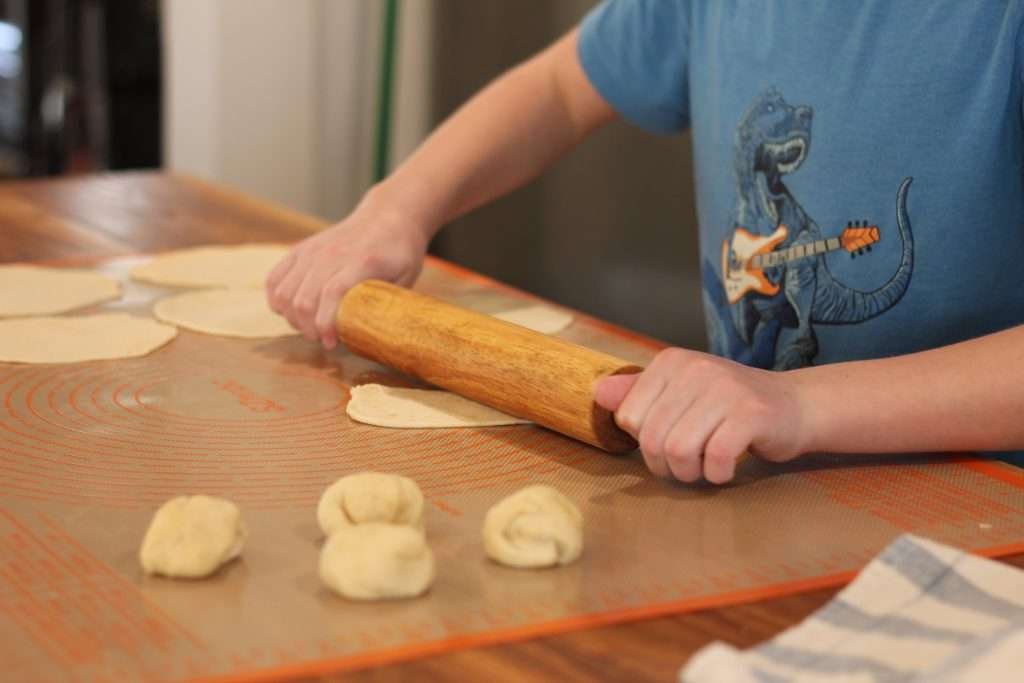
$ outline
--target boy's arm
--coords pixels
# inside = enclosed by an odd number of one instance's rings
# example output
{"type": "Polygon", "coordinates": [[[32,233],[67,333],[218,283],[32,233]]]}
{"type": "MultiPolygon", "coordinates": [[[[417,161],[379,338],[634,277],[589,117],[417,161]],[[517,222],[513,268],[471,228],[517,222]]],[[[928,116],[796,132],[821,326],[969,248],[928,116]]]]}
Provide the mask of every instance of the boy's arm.
{"type": "Polygon", "coordinates": [[[574,29],[550,47],[492,82],[447,119],[397,171],[374,192],[382,199],[436,228],[530,181],[594,130],[614,117],[614,111],[594,89],[580,65],[577,51],[578,29],[574,29]]]}
{"type": "Polygon", "coordinates": [[[320,339],[329,349],[337,344],[333,315],[342,296],[353,285],[367,278],[379,278],[410,285],[419,273],[428,241],[443,224],[531,180],[596,128],[615,117],[612,109],[595,91],[583,71],[577,55],[577,30],[573,30],[549,48],[502,76],[470,100],[432,134],[391,176],[370,190],[350,216],[338,224],[302,242],[270,274],[267,284],[269,305],[311,340],[320,339]]]}
{"type": "Polygon", "coordinates": [[[999,451],[1024,449],[1024,325],[1005,331],[924,352],[871,361],[854,362],[808,368],[793,372],[795,380],[804,386],[810,426],[805,450],[816,451],[873,453],[925,451],[999,451]]]}
{"type": "Polygon", "coordinates": [[[808,452],[877,453],[1024,450],[1024,325],[1004,331],[937,349],[885,359],[851,362],[779,372],[755,369],[701,353],[672,349],[662,352],[641,375],[605,378],[596,388],[596,402],[615,413],[618,424],[638,438],[647,465],[657,474],[692,481],[701,476],[719,484],[732,478],[737,458],[746,450],[770,460],[784,461],[808,452]]]}

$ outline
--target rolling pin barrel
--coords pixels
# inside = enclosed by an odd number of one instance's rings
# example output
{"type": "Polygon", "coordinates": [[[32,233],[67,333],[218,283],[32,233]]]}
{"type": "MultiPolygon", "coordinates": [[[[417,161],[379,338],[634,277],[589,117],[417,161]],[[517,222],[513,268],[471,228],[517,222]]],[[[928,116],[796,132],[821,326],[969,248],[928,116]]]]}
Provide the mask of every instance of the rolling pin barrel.
{"type": "Polygon", "coordinates": [[[637,448],[635,440],[616,426],[612,415],[593,401],[594,383],[604,376],[639,372],[642,368],[612,356],[549,336],[380,281],[368,280],[354,287],[344,296],[335,319],[340,338],[350,351],[511,415],[528,420],[610,452],[625,452],[637,448]]]}

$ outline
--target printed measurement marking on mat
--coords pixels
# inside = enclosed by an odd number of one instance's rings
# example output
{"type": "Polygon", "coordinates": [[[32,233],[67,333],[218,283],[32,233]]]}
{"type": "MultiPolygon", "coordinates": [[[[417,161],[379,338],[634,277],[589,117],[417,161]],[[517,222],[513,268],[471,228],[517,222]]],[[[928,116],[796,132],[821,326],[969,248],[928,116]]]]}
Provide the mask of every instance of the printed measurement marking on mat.
{"type": "Polygon", "coordinates": [[[111,570],[44,514],[20,516],[8,509],[0,509],[0,570],[0,613],[17,624],[51,660],[89,680],[120,680],[165,678],[174,671],[184,674],[187,663],[209,662],[210,655],[202,641],[143,598],[134,585],[111,570]]]}

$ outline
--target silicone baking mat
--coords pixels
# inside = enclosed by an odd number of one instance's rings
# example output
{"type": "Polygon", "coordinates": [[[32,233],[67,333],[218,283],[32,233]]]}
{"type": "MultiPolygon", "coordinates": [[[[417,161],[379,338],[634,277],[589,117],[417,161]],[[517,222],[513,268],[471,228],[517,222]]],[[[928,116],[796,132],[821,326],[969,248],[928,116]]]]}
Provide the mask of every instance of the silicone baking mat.
{"type": "MultiPolygon", "coordinates": [[[[55,366],[0,365],[0,652],[5,680],[84,681],[273,679],[358,668],[447,650],[756,599],[842,582],[902,530],[989,554],[1024,551],[1024,477],[1006,465],[971,461],[821,456],[783,467],[748,462],[732,487],[683,486],[651,478],[638,457],[614,457],[534,426],[460,430],[390,430],[354,424],[344,414],[348,386],[369,381],[402,384],[411,381],[342,351],[325,353],[300,338],[242,341],[182,332],[174,342],[142,359],[55,366]],[[369,468],[408,475],[418,481],[428,499],[427,530],[438,564],[437,582],[423,599],[370,604],[350,602],[326,592],[316,577],[320,537],[313,512],[322,489],[341,475],[369,468]],[[136,552],[151,514],[168,496],[200,492],[228,497],[241,505],[251,533],[243,558],[205,581],[175,581],[142,575],[136,552]],[[556,570],[528,571],[503,568],[485,560],[479,531],[485,510],[504,495],[530,482],[553,484],[579,504],[586,519],[585,552],[578,564],[556,570]]],[[[533,303],[527,296],[438,262],[431,262],[418,288],[489,312],[533,303]]],[[[580,316],[562,335],[643,364],[657,346],[580,316]]],[[[111,307],[143,312],[170,290],[125,282],[125,298],[111,307]]],[[[101,266],[123,280],[130,258],[101,266]]]]}

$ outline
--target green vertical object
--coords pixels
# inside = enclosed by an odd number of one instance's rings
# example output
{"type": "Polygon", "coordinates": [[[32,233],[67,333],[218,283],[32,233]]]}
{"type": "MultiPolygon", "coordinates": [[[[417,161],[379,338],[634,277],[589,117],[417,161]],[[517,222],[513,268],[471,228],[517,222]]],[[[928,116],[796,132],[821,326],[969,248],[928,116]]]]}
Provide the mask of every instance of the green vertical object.
{"type": "Polygon", "coordinates": [[[374,175],[375,183],[382,180],[388,175],[390,143],[393,77],[396,47],[396,31],[398,15],[398,0],[385,0],[384,9],[378,101],[378,111],[376,137],[376,153],[374,175]]]}

